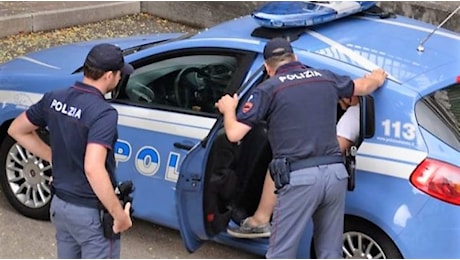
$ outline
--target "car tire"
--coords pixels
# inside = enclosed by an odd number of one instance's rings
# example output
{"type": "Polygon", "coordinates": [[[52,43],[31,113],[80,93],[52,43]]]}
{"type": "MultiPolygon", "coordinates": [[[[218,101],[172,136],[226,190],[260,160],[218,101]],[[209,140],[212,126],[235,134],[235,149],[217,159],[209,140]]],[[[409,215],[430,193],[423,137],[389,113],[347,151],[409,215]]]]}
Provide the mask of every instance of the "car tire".
{"type": "MultiPolygon", "coordinates": [[[[0,185],[8,201],[17,211],[23,215],[34,219],[45,220],[49,220],[49,209],[52,196],[51,191],[51,165],[47,162],[39,158],[27,151],[7,134],[0,146],[0,185]]],[[[39,131],[38,133],[42,138],[48,138],[42,134],[44,133],[39,131]]]]}
{"type": "Polygon", "coordinates": [[[342,249],[344,258],[351,258],[372,259],[376,258],[385,259],[399,259],[403,258],[397,247],[384,231],[367,221],[356,218],[346,218],[343,237],[343,244],[342,249]]]}

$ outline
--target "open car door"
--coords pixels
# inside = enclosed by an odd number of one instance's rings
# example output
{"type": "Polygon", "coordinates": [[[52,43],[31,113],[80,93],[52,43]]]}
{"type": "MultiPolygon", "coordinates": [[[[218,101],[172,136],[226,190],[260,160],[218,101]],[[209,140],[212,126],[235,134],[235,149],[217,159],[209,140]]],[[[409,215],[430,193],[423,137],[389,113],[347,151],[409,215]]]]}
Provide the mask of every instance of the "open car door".
{"type": "Polygon", "coordinates": [[[206,156],[206,151],[205,142],[196,145],[185,158],[180,168],[180,172],[176,187],[176,207],[181,236],[184,242],[186,249],[191,253],[198,249],[201,245],[203,240],[207,240],[208,236],[205,231],[204,223],[203,208],[204,165],[206,156]]]}
{"type": "MultiPolygon", "coordinates": [[[[181,236],[188,251],[193,252],[201,246],[203,240],[207,240],[221,232],[225,231],[228,223],[231,217],[231,208],[222,205],[228,205],[229,201],[223,193],[231,194],[232,190],[228,188],[236,185],[236,175],[232,172],[237,163],[238,144],[230,143],[225,136],[222,117],[220,117],[215,124],[206,138],[192,148],[182,162],[179,172],[179,177],[176,186],[176,206],[181,236]]],[[[249,91],[249,86],[254,86],[262,79],[263,71],[263,66],[257,68],[246,82],[241,89],[240,97],[249,91]]]]}

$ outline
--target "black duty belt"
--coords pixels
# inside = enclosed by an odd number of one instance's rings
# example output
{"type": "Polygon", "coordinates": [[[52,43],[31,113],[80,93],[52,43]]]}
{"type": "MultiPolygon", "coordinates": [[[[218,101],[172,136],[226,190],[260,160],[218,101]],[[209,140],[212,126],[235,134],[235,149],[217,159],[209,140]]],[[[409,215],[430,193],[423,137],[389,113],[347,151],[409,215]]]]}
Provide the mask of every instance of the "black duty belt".
{"type": "Polygon", "coordinates": [[[306,168],[314,167],[316,166],[325,165],[337,163],[344,163],[344,158],[341,156],[318,156],[320,157],[315,157],[297,160],[298,161],[289,162],[291,172],[306,168]]]}

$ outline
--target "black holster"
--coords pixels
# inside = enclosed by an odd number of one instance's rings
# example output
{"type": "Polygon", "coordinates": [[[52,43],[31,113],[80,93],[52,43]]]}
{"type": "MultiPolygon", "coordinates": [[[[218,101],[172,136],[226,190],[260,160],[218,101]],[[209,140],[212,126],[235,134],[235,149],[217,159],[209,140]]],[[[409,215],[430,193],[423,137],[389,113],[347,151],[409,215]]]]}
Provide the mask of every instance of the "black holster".
{"type": "Polygon", "coordinates": [[[112,239],[120,239],[120,233],[115,234],[113,231],[113,224],[114,220],[113,218],[108,211],[105,208],[100,210],[100,217],[103,230],[103,234],[105,238],[112,239]]]}
{"type": "Polygon", "coordinates": [[[290,182],[290,166],[289,161],[285,158],[282,158],[278,159],[274,159],[270,162],[269,166],[269,170],[271,177],[275,184],[275,188],[278,190],[284,187],[284,185],[289,184],[290,182]]]}
{"type": "Polygon", "coordinates": [[[345,155],[345,166],[349,176],[348,180],[348,184],[347,187],[348,191],[353,191],[355,188],[355,184],[356,164],[356,159],[357,147],[353,146],[346,150],[345,155]]]}
{"type": "MultiPolygon", "coordinates": [[[[100,218],[103,229],[103,233],[105,238],[112,239],[120,239],[120,233],[115,234],[113,231],[113,224],[114,220],[113,218],[104,206],[100,202],[100,218]]],[[[128,202],[132,203],[132,199],[130,195],[134,189],[132,181],[126,181],[118,184],[115,189],[115,192],[123,208],[128,202]]],[[[133,211],[132,206],[130,212],[131,214],[133,211]]]]}

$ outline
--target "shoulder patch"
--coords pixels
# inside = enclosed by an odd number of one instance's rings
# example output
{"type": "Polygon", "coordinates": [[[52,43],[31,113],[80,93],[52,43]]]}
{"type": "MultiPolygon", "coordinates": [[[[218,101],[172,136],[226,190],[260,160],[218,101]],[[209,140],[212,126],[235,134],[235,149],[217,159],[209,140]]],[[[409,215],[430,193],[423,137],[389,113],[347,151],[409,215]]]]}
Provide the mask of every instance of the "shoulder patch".
{"type": "Polygon", "coordinates": [[[253,103],[251,101],[247,101],[244,105],[242,109],[242,112],[245,113],[249,112],[253,107],[253,103]]]}

